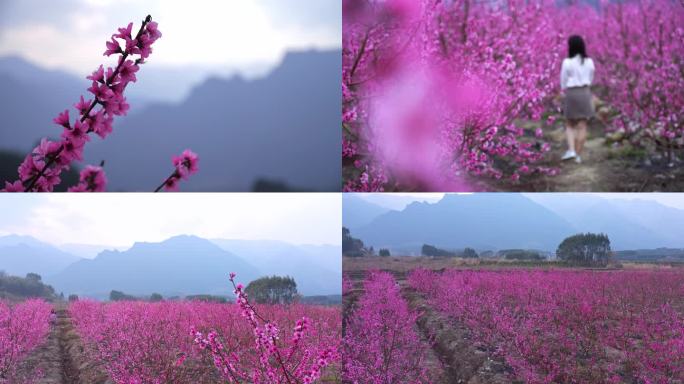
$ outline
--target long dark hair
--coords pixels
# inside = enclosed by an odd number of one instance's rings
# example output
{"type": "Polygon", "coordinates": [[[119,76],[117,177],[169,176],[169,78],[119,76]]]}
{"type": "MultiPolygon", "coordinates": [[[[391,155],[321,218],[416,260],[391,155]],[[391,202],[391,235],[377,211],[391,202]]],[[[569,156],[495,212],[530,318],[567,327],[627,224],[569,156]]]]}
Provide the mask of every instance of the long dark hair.
{"type": "Polygon", "coordinates": [[[569,53],[567,57],[572,58],[579,54],[581,55],[581,59],[582,65],[585,58],[587,58],[585,43],[581,36],[577,35],[573,35],[568,39],[568,43],[569,53]]]}

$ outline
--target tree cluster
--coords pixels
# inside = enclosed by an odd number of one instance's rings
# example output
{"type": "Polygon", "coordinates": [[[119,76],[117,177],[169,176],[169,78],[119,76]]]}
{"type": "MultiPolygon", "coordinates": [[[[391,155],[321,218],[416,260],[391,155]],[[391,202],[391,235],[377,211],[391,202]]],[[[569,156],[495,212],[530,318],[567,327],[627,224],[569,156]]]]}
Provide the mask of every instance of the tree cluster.
{"type": "Polygon", "coordinates": [[[611,254],[610,240],[606,234],[584,233],[586,234],[577,234],[564,239],[558,247],[556,254],[559,259],[566,262],[579,265],[592,266],[606,266],[611,260],[612,252],[611,254]]]}
{"type": "Polygon", "coordinates": [[[504,250],[500,252],[503,256],[505,260],[534,260],[536,261],[545,259],[546,258],[537,251],[521,249],[510,249],[508,250],[504,250]]]}
{"type": "Polygon", "coordinates": [[[228,301],[225,297],[213,295],[205,294],[198,294],[196,295],[191,295],[185,296],[185,299],[189,301],[199,301],[206,302],[223,303],[227,303],[228,301]]]}
{"type": "Polygon", "coordinates": [[[468,247],[466,247],[460,255],[460,257],[467,258],[478,258],[479,256],[477,252],[472,248],[468,247]]]}
{"type": "Polygon", "coordinates": [[[343,255],[350,257],[360,257],[374,253],[373,246],[369,249],[366,248],[362,240],[352,237],[349,229],[343,226],[342,233],[342,251],[343,255]]]}
{"type": "Polygon", "coordinates": [[[287,276],[283,277],[274,275],[269,277],[262,277],[249,283],[245,289],[245,291],[250,299],[255,302],[261,304],[290,304],[299,298],[296,281],[291,277],[287,276]]]}
{"type": "Polygon", "coordinates": [[[479,256],[477,252],[473,248],[467,247],[461,252],[456,252],[438,248],[432,245],[424,244],[421,249],[421,253],[423,256],[436,257],[451,257],[474,258],[478,258],[479,256]]]}
{"type": "Polygon", "coordinates": [[[421,253],[423,256],[438,257],[455,257],[457,256],[455,252],[444,250],[428,244],[424,244],[421,249],[421,253]]]}
{"type": "Polygon", "coordinates": [[[139,299],[137,297],[123,293],[123,292],[115,290],[111,290],[109,297],[110,301],[135,301],[139,299]]]}
{"type": "Polygon", "coordinates": [[[4,272],[0,271],[0,296],[7,294],[14,296],[24,297],[28,298],[29,297],[54,298],[55,292],[53,288],[49,285],[44,284],[40,275],[33,273],[28,273],[25,278],[9,275],[4,272]]]}

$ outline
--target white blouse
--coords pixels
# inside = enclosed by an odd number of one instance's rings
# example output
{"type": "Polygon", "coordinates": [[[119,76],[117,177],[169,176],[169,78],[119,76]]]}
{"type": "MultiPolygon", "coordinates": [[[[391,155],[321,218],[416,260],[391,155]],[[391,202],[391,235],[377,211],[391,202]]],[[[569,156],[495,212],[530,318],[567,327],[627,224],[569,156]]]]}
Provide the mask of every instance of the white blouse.
{"type": "Polygon", "coordinates": [[[595,68],[592,58],[585,58],[582,64],[581,55],[578,54],[571,58],[565,58],[563,61],[561,71],[561,88],[563,89],[575,87],[590,86],[593,82],[595,68]]]}

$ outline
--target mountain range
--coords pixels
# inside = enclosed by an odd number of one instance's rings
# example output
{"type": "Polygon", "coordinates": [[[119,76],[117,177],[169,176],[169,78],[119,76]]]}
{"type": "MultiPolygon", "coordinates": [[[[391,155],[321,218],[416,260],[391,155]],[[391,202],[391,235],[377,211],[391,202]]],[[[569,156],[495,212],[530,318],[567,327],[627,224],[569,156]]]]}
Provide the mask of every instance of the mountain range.
{"type": "Polygon", "coordinates": [[[59,249],[51,245],[39,241],[31,237],[27,236],[10,235],[0,237],[0,269],[10,274],[23,276],[28,273],[32,272],[40,274],[44,276],[56,274],[71,264],[80,260],[80,258],[59,249]]]}
{"type": "MultiPolygon", "coordinates": [[[[341,70],[340,50],[289,52],[278,66],[263,77],[246,80],[240,76],[207,78],[193,89],[181,103],[153,102],[132,98],[130,114],[115,121],[114,132],[104,141],[95,138],[85,149],[85,164],[98,164],[104,159],[109,190],[151,191],[172,171],[171,157],[189,148],[200,155],[200,171],[180,187],[190,191],[250,191],[258,181],[280,182],[293,189],[324,191],[338,190],[341,177],[341,139],[338,131],[331,128],[339,125],[341,94],[339,85],[341,70]]],[[[17,58],[0,58],[0,112],[4,116],[0,128],[0,149],[26,152],[42,137],[57,137],[60,130],[51,122],[57,114],[72,105],[87,88],[87,81],[61,71],[48,71],[17,58]]],[[[144,82],[146,68],[141,68],[139,79],[144,82]]],[[[170,75],[167,81],[176,81],[170,75]]]]}
{"type": "Polygon", "coordinates": [[[340,246],[318,245],[294,245],[279,241],[208,239],[193,236],[179,235],[157,243],[139,242],[124,250],[104,250],[93,259],[79,258],[31,237],[11,235],[0,238],[0,269],[12,275],[24,275],[31,272],[40,274],[45,282],[53,285],[58,292],[105,299],[111,290],[117,290],[136,295],[148,295],[155,292],[168,296],[199,294],[230,295],[227,277],[230,272],[238,273],[238,281],[246,283],[264,275],[289,275],[295,278],[299,292],[305,295],[332,295],[340,293],[341,279],[340,246]]]}
{"type": "Polygon", "coordinates": [[[531,198],[567,219],[576,227],[595,232],[613,233],[617,244],[623,249],[653,248],[658,247],[684,247],[684,239],[680,228],[684,228],[684,210],[664,205],[652,200],[634,199],[608,199],[588,194],[567,194],[555,197],[550,194],[534,194],[531,198]]]}
{"type": "Polygon", "coordinates": [[[343,196],[343,206],[342,217],[344,225],[352,230],[366,225],[373,221],[377,217],[390,211],[389,209],[351,194],[344,193],[343,196]]]}
{"type": "Polygon", "coordinates": [[[546,251],[555,251],[559,243],[566,237],[579,232],[602,232],[608,234],[614,250],[641,249],[665,247],[684,247],[684,240],[681,236],[681,229],[684,224],[684,211],[664,205],[654,201],[606,199],[598,196],[581,194],[535,194],[532,198],[525,194],[503,193],[480,193],[466,195],[448,194],[436,203],[420,202],[411,203],[402,210],[392,210],[383,212],[381,207],[352,195],[343,199],[343,224],[352,230],[352,235],[370,246],[418,252],[423,243],[453,249],[472,247],[481,250],[496,250],[512,248],[536,249],[546,251]]]}

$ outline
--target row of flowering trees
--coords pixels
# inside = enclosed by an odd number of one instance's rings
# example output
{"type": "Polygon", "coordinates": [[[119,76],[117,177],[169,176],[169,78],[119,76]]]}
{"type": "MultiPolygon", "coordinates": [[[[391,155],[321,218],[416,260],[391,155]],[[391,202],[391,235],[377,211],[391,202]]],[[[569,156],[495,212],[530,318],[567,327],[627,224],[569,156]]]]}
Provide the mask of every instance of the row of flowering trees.
{"type": "Polygon", "coordinates": [[[282,326],[286,318],[296,314],[296,308],[279,306],[272,307],[286,312],[287,317],[281,312],[282,317],[271,320],[269,314],[261,312],[249,300],[242,284],[235,284],[235,274],[231,273],[230,277],[240,314],[250,327],[255,342],[251,348],[246,349],[242,346],[234,344],[229,335],[220,336],[217,332],[211,331],[205,335],[193,327],[192,332],[196,344],[204,351],[208,352],[222,377],[229,383],[249,383],[260,384],[283,383],[291,384],[302,383],[306,384],[315,382],[320,379],[325,368],[339,360],[339,333],[336,332],[341,324],[340,312],[336,309],[324,309],[323,313],[315,311],[311,314],[323,314],[331,317],[319,319],[314,324],[307,313],[296,320],[291,336],[284,335],[282,326]]]}
{"type": "Polygon", "coordinates": [[[398,189],[451,190],[471,189],[467,181],[471,176],[515,180],[530,174],[556,174],[556,169],[537,165],[549,149],[540,127],[533,132],[525,129],[524,121],[555,120],[558,110],[560,60],[566,55],[566,38],[575,33],[586,37],[590,53],[598,62],[597,77],[602,94],[618,112],[607,128],[623,132],[634,145],[644,146],[673,158],[684,146],[684,97],[680,91],[684,85],[684,28],[684,5],[670,0],[611,2],[603,1],[597,9],[578,3],[559,6],[557,1],[395,0],[344,0],[343,5],[343,63],[342,86],[344,190],[377,191],[398,189]]]}
{"type": "MultiPolygon", "coordinates": [[[[400,290],[392,275],[385,272],[371,272],[363,284],[363,294],[345,316],[345,330],[343,346],[343,375],[345,382],[354,383],[384,384],[405,383],[431,383],[430,373],[424,363],[428,346],[422,342],[415,329],[417,313],[410,310],[406,302],[402,297],[400,290]]],[[[351,288],[351,281],[344,279],[345,295],[351,288]]]]}
{"type": "Polygon", "coordinates": [[[514,378],[530,383],[572,382],[577,383],[620,383],[629,382],[652,383],[670,383],[684,380],[684,274],[680,271],[619,271],[615,272],[519,270],[497,271],[476,271],[448,270],[442,273],[417,269],[409,275],[409,284],[425,295],[430,305],[467,326],[474,333],[474,341],[485,346],[512,368],[514,378]]]}
{"type": "MultiPolygon", "coordinates": [[[[124,95],[126,88],[133,82],[137,81],[136,74],[152,52],[152,46],[162,35],[154,21],[148,15],[143,21],[137,33],[133,34],[133,22],[120,29],[106,43],[105,56],[117,56],[117,64],[113,67],[100,66],[86,78],[92,82],[88,90],[92,98],[81,96],[79,101],[73,105],[78,114],[72,118],[68,109],[60,113],[53,121],[63,129],[59,140],[44,138],[26,157],[18,169],[19,179],[12,183],[6,182],[3,191],[12,192],[51,192],[61,181],[61,173],[73,166],[73,162],[82,161],[85,146],[91,139],[91,133],[105,139],[112,131],[115,116],[125,116],[130,107],[124,95]]],[[[174,170],[156,190],[176,190],[179,181],[197,172],[198,155],[187,149],[179,156],[172,159],[174,170]]],[[[81,171],[79,184],[68,188],[72,192],[100,192],[105,190],[107,181],[102,164],[98,166],[88,165],[81,171]]]]}
{"type": "Polygon", "coordinates": [[[684,3],[664,0],[652,1],[614,2],[603,6],[599,18],[590,30],[594,35],[595,54],[603,72],[602,83],[606,90],[606,99],[620,112],[609,127],[634,145],[647,148],[659,154],[670,163],[681,160],[684,143],[684,40],[684,3]]]}
{"type": "Polygon", "coordinates": [[[41,372],[20,372],[21,363],[31,352],[46,340],[50,327],[51,305],[42,300],[35,299],[12,305],[0,300],[0,383],[4,384],[19,383],[33,383],[41,376],[41,372]]]}
{"type": "Polygon", "coordinates": [[[299,304],[285,305],[261,305],[256,307],[249,301],[240,284],[234,286],[237,305],[198,302],[134,302],[128,301],[105,303],[84,300],[70,303],[69,311],[77,331],[84,343],[87,358],[103,367],[115,383],[215,383],[219,382],[264,384],[269,383],[313,383],[326,376],[335,377],[339,360],[339,346],[341,334],[341,314],[339,309],[299,304]]]}

